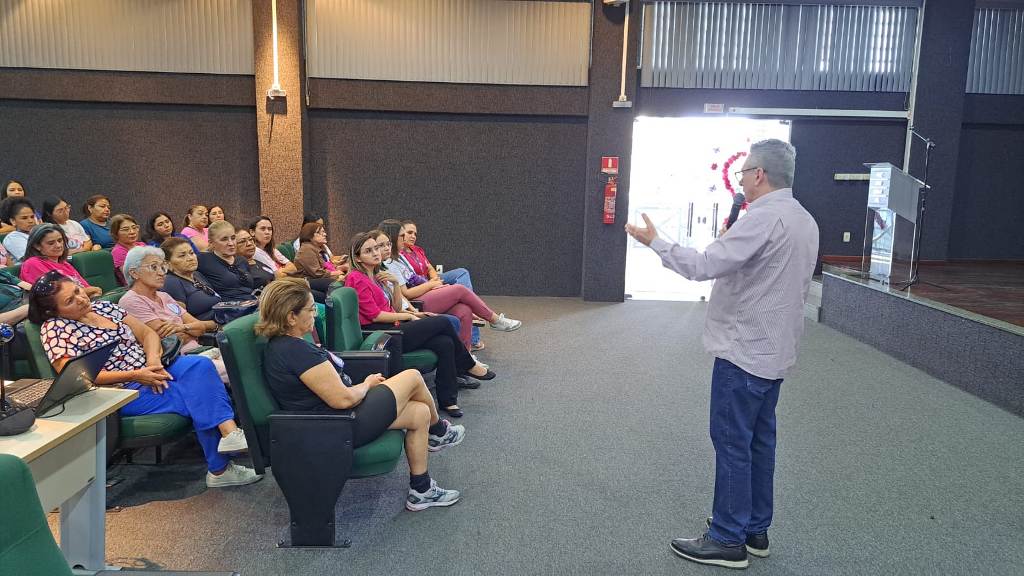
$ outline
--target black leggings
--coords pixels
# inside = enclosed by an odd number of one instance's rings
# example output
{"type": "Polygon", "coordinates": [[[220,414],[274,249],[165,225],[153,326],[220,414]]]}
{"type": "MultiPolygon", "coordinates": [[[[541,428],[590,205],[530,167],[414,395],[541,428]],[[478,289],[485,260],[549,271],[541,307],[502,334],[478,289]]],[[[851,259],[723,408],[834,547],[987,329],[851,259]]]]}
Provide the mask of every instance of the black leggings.
{"type": "Polygon", "coordinates": [[[418,320],[401,322],[397,327],[392,323],[373,323],[362,327],[368,330],[398,330],[402,332],[401,343],[397,350],[391,349],[392,354],[398,356],[399,364],[402,350],[430,349],[438,358],[435,379],[435,386],[438,403],[441,407],[448,407],[457,404],[458,394],[457,376],[467,372],[475,365],[475,361],[460,340],[450,321],[440,316],[434,316],[418,320]]]}
{"type": "Polygon", "coordinates": [[[330,286],[334,281],[334,279],[329,277],[323,278],[307,278],[307,280],[310,285],[311,291],[314,297],[315,302],[323,304],[325,303],[327,294],[330,286]]]}
{"type": "Polygon", "coordinates": [[[388,429],[397,417],[397,410],[396,399],[393,392],[387,385],[377,385],[369,390],[363,400],[353,410],[356,418],[353,433],[353,447],[358,448],[376,439],[388,429]]]}

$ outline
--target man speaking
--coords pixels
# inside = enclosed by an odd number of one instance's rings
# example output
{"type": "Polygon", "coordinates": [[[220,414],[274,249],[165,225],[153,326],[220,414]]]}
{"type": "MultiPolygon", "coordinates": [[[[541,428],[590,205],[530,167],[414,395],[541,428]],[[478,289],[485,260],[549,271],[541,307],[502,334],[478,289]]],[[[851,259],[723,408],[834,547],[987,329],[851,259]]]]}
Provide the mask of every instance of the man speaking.
{"type": "Polygon", "coordinates": [[[803,331],[804,304],[818,254],[818,227],[808,212],[794,199],[791,188],[795,169],[795,149],[788,143],[773,139],[753,143],[742,169],[735,173],[750,205],[748,211],[702,253],[660,239],[650,219],[643,213],[646,228],[627,224],[626,232],[658,253],[664,265],[690,280],[717,279],[710,297],[703,339],[706,350],[715,356],[710,399],[710,435],[717,455],[712,518],[708,518],[709,530],[697,539],[675,539],[670,543],[675,554],[694,562],[737,568],[748,567],[748,552],[761,558],[769,555],[768,529],[772,520],[776,432],[775,409],[784,375],[795,362],[798,343],[803,331]]]}

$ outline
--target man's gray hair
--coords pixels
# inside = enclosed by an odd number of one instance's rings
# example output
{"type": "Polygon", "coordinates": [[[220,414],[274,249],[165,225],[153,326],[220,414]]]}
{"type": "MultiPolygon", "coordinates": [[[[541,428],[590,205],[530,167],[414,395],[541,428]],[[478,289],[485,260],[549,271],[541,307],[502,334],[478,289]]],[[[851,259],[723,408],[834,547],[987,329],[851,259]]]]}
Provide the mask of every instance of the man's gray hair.
{"type": "Polygon", "coordinates": [[[767,139],[752,144],[750,148],[750,166],[763,168],[766,179],[775,189],[792,187],[794,178],[796,150],[791,144],[777,139],[767,139]]]}
{"type": "Polygon", "coordinates": [[[165,261],[165,253],[159,248],[151,246],[136,246],[128,251],[122,266],[122,273],[128,287],[132,286],[135,280],[131,275],[130,272],[138,269],[146,258],[150,256],[157,257],[161,261],[165,261]]]}

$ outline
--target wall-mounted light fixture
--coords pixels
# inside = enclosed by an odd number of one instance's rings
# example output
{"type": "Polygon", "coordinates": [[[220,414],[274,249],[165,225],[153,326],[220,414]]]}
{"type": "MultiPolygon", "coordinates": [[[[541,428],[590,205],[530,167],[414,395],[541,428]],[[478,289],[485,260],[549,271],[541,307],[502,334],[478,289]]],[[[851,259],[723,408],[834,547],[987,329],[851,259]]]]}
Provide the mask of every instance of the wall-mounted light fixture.
{"type": "Polygon", "coordinates": [[[273,59],[273,83],[267,93],[267,97],[271,99],[286,97],[286,92],[281,87],[279,80],[278,51],[278,34],[277,17],[276,0],[271,0],[272,4],[272,37],[273,59]]]}

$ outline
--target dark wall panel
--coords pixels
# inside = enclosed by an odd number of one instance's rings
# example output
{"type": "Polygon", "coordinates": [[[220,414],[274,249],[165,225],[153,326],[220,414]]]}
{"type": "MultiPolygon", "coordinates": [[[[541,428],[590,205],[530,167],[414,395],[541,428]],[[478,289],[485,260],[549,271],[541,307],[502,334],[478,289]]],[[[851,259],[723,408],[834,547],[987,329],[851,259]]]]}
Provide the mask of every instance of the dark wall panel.
{"type": "Polygon", "coordinates": [[[448,268],[465,267],[471,271],[475,288],[482,294],[564,296],[579,296],[581,283],[583,191],[587,129],[585,118],[410,114],[315,110],[309,112],[312,159],[312,207],[325,207],[332,247],[346,246],[350,237],[388,217],[414,218],[420,229],[420,242],[434,261],[448,268]]]}
{"type": "Polygon", "coordinates": [[[960,140],[959,166],[950,233],[949,257],[955,259],[1024,259],[1024,236],[1021,232],[1021,222],[1024,217],[1024,198],[1019,187],[1020,159],[1024,151],[1024,126],[964,125],[960,140]]]}
{"type": "Polygon", "coordinates": [[[0,178],[14,178],[24,181],[31,199],[39,201],[51,194],[61,194],[76,207],[74,212],[79,219],[77,207],[91,194],[102,193],[112,198],[115,212],[126,211],[142,219],[158,209],[169,211],[180,221],[190,203],[219,203],[225,206],[229,219],[241,223],[259,212],[259,198],[255,118],[252,108],[160,105],[0,101],[0,178]]]}
{"type": "Polygon", "coordinates": [[[797,162],[794,186],[794,195],[814,217],[818,224],[820,233],[820,255],[858,255],[862,253],[864,224],[867,196],[867,181],[838,182],[834,180],[834,173],[865,173],[869,170],[862,165],[867,162],[888,162],[901,167],[904,145],[905,125],[901,123],[855,120],[798,119],[792,122],[791,143],[797,148],[797,162]],[[842,242],[843,232],[851,232],[851,242],[842,242]]]}

